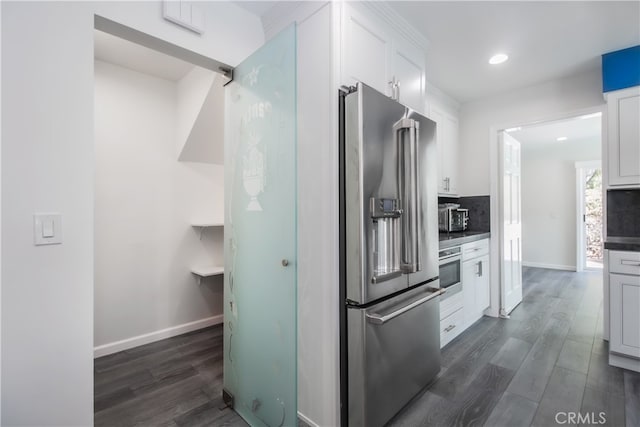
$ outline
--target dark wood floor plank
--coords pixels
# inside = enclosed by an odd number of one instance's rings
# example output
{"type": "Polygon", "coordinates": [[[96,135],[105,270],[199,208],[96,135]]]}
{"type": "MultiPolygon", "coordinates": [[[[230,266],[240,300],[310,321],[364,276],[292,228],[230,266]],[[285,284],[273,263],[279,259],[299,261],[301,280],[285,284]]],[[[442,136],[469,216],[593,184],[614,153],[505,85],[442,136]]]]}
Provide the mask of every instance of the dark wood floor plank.
{"type": "Polygon", "coordinates": [[[618,395],[619,396],[624,396],[624,388],[623,369],[608,365],[608,355],[592,353],[589,368],[587,380],[587,386],[588,386],[594,389],[618,395]]]}
{"type": "Polygon", "coordinates": [[[563,319],[551,318],[545,328],[540,337],[533,346],[508,388],[509,392],[514,393],[533,401],[540,402],[550,376],[552,372],[560,352],[570,325],[569,321],[563,319]]]}
{"type": "Polygon", "coordinates": [[[625,402],[620,396],[586,387],[581,408],[580,413],[591,418],[587,421],[579,424],[582,426],[591,426],[595,424],[614,427],[625,426],[625,402]]]}
{"type": "Polygon", "coordinates": [[[514,371],[518,369],[530,350],[532,346],[530,343],[520,340],[516,338],[510,337],[495,356],[491,359],[491,363],[514,371]]]}
{"type": "Polygon", "coordinates": [[[484,425],[488,427],[528,426],[533,420],[538,404],[518,395],[507,392],[505,392],[500,400],[494,408],[490,416],[484,425]]]}
{"type": "Polygon", "coordinates": [[[537,410],[531,426],[547,427],[557,425],[556,416],[559,412],[579,412],[581,407],[586,380],[586,375],[570,370],[558,367],[555,367],[537,410]]]}
{"type": "Polygon", "coordinates": [[[578,314],[574,317],[571,328],[568,334],[567,339],[568,339],[585,343],[591,346],[595,335],[597,318],[594,314],[598,312],[596,311],[590,315],[578,314]]]}
{"type": "Polygon", "coordinates": [[[96,412],[94,421],[96,426],[134,425],[140,423],[152,426],[171,421],[178,416],[209,401],[208,396],[202,392],[203,381],[197,376],[192,376],[188,378],[152,392],[147,393],[105,410],[96,412]]]}
{"type": "Polygon", "coordinates": [[[441,352],[442,356],[442,366],[448,367],[456,362],[465,354],[490,330],[499,322],[499,318],[483,317],[469,328],[463,332],[457,337],[443,348],[441,352]]]}
{"type": "Polygon", "coordinates": [[[461,392],[461,396],[457,398],[459,403],[452,412],[450,425],[463,426],[483,426],[491,415],[495,407],[500,400],[515,371],[491,364],[487,364],[479,373],[473,382],[465,389],[461,392]]]}
{"type": "Polygon", "coordinates": [[[628,370],[623,372],[625,398],[626,420],[626,425],[629,427],[636,426],[640,426],[640,373],[629,371],[628,370]]]}
{"type": "MultiPolygon", "coordinates": [[[[225,421],[225,419],[229,420],[228,414],[233,411],[226,409],[222,410],[212,402],[208,402],[183,414],[175,418],[174,420],[177,425],[181,427],[202,427],[222,425],[225,421]]],[[[243,420],[241,425],[248,426],[243,420]]]]}
{"type": "Polygon", "coordinates": [[[129,374],[117,376],[113,376],[102,374],[97,374],[98,379],[94,381],[94,396],[97,398],[103,395],[109,394],[115,391],[125,388],[132,389],[155,383],[155,379],[147,369],[143,369],[143,370],[129,374]]]}
{"type": "Polygon", "coordinates": [[[430,386],[430,391],[442,397],[450,399],[457,399],[459,395],[459,391],[464,389],[474,380],[476,376],[489,362],[493,358],[508,339],[513,330],[519,327],[519,322],[511,319],[500,319],[496,325],[487,333],[470,349],[459,358],[455,363],[448,367],[447,372],[430,386]]]}
{"type": "Polygon", "coordinates": [[[437,395],[427,391],[419,396],[402,410],[400,413],[389,422],[388,427],[404,427],[427,426],[444,426],[449,425],[451,413],[455,410],[453,403],[437,395]]]}
{"type": "Polygon", "coordinates": [[[590,343],[579,342],[566,339],[561,351],[557,362],[557,366],[564,368],[573,370],[582,373],[586,375],[588,372],[591,354],[592,344],[590,343]]]}
{"type": "Polygon", "coordinates": [[[555,305],[560,300],[545,297],[544,299],[528,306],[523,304],[514,310],[510,317],[521,320],[521,325],[519,329],[515,331],[512,336],[532,344],[536,342],[550,318],[555,305]]]}

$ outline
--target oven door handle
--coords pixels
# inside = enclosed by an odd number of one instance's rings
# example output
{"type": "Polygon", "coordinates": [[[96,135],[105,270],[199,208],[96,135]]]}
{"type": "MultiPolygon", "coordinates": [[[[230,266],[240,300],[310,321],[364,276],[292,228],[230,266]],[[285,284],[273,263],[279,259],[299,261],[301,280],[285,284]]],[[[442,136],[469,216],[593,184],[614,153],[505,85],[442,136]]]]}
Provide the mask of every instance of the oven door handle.
{"type": "Polygon", "coordinates": [[[460,252],[455,254],[444,256],[439,258],[439,264],[442,265],[443,263],[444,262],[448,262],[447,263],[452,260],[454,261],[461,260],[461,256],[460,252]]]}
{"type": "Polygon", "coordinates": [[[431,288],[436,291],[432,293],[391,313],[385,315],[381,315],[376,313],[366,314],[366,316],[371,323],[376,324],[383,324],[396,317],[418,306],[423,304],[432,299],[445,293],[447,291],[444,289],[439,289],[431,288]]]}

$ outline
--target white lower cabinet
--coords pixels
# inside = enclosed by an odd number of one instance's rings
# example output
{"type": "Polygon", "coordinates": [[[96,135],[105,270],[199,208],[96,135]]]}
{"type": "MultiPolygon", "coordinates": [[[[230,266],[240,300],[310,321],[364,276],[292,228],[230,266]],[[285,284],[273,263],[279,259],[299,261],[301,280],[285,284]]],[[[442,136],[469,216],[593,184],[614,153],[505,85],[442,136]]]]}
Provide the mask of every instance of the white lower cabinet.
{"type": "Polygon", "coordinates": [[[610,332],[610,351],[623,355],[640,358],[640,253],[635,252],[609,251],[609,276],[610,332]]]}
{"type": "Polygon", "coordinates": [[[465,316],[465,324],[469,326],[482,317],[484,310],[488,308],[490,304],[489,260],[488,254],[463,262],[462,275],[465,316]]]}
{"type": "Polygon", "coordinates": [[[462,254],[461,277],[462,291],[443,300],[440,304],[441,330],[440,328],[441,347],[443,347],[484,315],[484,311],[490,306],[490,274],[489,239],[478,241],[462,245],[461,250],[462,254]]]}
{"type": "Polygon", "coordinates": [[[448,316],[441,320],[440,337],[441,344],[441,348],[447,344],[457,336],[464,330],[464,325],[465,319],[463,307],[459,309],[448,316]]]}

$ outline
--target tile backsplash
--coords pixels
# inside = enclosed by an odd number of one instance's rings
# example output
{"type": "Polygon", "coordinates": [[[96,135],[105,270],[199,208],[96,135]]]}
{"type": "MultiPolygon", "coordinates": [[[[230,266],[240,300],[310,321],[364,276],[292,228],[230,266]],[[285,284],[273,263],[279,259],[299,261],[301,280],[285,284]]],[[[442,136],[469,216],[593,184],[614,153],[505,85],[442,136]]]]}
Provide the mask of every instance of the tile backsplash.
{"type": "Polygon", "coordinates": [[[632,237],[640,237],[640,189],[631,189],[627,190],[611,190],[607,191],[607,236],[632,237]]]}
{"type": "Polygon", "coordinates": [[[490,196],[467,196],[465,197],[453,198],[439,197],[438,202],[439,204],[446,203],[455,203],[460,204],[460,207],[469,210],[469,216],[468,231],[475,231],[490,232],[490,196]]]}

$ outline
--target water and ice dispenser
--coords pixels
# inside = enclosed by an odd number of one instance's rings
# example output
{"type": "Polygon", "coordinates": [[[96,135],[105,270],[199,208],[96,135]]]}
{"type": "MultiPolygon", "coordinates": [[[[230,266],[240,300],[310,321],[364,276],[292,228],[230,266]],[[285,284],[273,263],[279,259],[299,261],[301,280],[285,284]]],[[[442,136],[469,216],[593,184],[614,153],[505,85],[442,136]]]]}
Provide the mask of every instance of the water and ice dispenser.
{"type": "Polygon", "coordinates": [[[373,222],[372,232],[373,234],[371,242],[373,251],[372,255],[373,259],[373,282],[383,281],[402,274],[400,264],[401,236],[401,217],[403,213],[399,199],[370,198],[370,205],[371,218],[373,222]]]}

